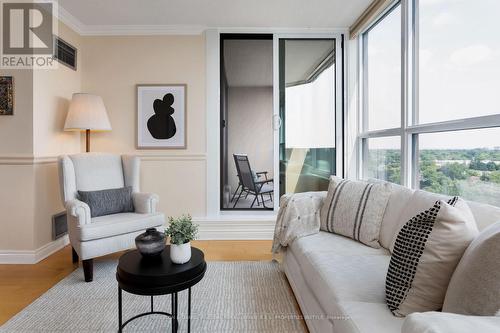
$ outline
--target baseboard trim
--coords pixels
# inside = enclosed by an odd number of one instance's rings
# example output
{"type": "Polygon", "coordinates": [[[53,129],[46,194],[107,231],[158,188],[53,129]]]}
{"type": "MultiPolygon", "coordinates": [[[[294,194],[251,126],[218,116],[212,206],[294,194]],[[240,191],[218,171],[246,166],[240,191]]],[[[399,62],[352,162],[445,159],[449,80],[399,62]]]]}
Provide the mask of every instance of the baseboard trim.
{"type": "Polygon", "coordinates": [[[192,220],[199,225],[199,240],[272,240],[273,238],[275,223],[275,219],[252,219],[245,220],[237,218],[226,217],[222,219],[196,218],[192,220]]]}
{"type": "Polygon", "coordinates": [[[69,244],[69,239],[67,235],[36,249],[32,251],[28,250],[0,250],[0,264],[35,264],[41,261],[62,248],[69,244]]]}
{"type": "MultiPolygon", "coordinates": [[[[234,217],[229,216],[218,218],[193,218],[193,221],[199,225],[199,240],[272,240],[273,238],[275,223],[275,218],[267,217],[254,217],[246,219],[239,217],[234,217]]],[[[69,244],[69,237],[66,235],[39,248],[33,251],[27,250],[0,250],[0,264],[36,264],[62,248],[69,244]]]]}

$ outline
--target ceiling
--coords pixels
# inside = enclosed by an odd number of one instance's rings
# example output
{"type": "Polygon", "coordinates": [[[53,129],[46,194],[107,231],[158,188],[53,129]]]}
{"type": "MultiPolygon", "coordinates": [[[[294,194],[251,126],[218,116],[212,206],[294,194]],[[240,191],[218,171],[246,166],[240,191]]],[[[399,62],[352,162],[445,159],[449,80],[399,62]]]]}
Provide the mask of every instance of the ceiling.
{"type": "MultiPolygon", "coordinates": [[[[226,40],[224,43],[224,65],[227,81],[229,87],[269,87],[273,85],[273,44],[272,40],[226,40]]],[[[320,64],[333,50],[333,42],[326,40],[287,40],[285,43],[285,72],[286,84],[294,83],[306,80],[311,74],[320,64]]]]}
{"type": "Polygon", "coordinates": [[[372,0],[220,0],[84,0],[59,0],[60,15],[64,21],[71,21],[73,26],[77,26],[82,33],[95,34],[115,29],[125,31],[135,28],[141,29],[158,27],[190,31],[201,31],[207,28],[223,27],[240,28],[316,28],[320,29],[345,28],[350,26],[368,6],[372,0]]]}
{"type": "Polygon", "coordinates": [[[334,43],[330,40],[287,40],[285,43],[285,75],[286,85],[306,80],[329,54],[333,53],[334,47],[334,43]]]}

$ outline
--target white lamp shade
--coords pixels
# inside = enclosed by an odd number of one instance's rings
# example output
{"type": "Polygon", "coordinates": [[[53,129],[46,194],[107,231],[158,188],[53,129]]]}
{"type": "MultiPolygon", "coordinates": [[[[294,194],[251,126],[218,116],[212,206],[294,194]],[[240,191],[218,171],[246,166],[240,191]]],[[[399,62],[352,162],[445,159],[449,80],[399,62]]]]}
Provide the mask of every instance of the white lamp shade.
{"type": "Polygon", "coordinates": [[[100,96],[83,93],[74,93],[72,99],[67,116],[64,128],[65,131],[80,130],[86,130],[107,131],[111,130],[111,125],[102,99],[100,96]]]}

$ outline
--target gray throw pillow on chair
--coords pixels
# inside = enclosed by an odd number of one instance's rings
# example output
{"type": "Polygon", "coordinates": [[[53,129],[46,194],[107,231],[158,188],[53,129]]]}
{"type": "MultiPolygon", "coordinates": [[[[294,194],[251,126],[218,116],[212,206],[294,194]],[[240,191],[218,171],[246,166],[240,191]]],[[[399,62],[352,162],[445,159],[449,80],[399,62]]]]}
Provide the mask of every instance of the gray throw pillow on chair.
{"type": "Polygon", "coordinates": [[[92,218],[107,215],[128,212],[134,212],[134,208],[132,194],[132,186],[122,188],[92,191],[78,191],[79,199],[89,205],[92,218]]]}

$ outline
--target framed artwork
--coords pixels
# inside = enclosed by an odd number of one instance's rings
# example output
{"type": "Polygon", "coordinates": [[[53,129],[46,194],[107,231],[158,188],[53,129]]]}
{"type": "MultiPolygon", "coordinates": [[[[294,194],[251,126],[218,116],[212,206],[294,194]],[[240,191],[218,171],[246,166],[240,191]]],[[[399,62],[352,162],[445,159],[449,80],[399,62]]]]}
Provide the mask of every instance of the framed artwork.
{"type": "Polygon", "coordinates": [[[137,149],[186,149],[186,100],[187,88],[186,84],[160,84],[156,85],[137,85],[137,149]]]}
{"type": "Polygon", "coordinates": [[[0,76],[0,115],[13,115],[14,109],[14,93],[13,76],[0,76]]]}

